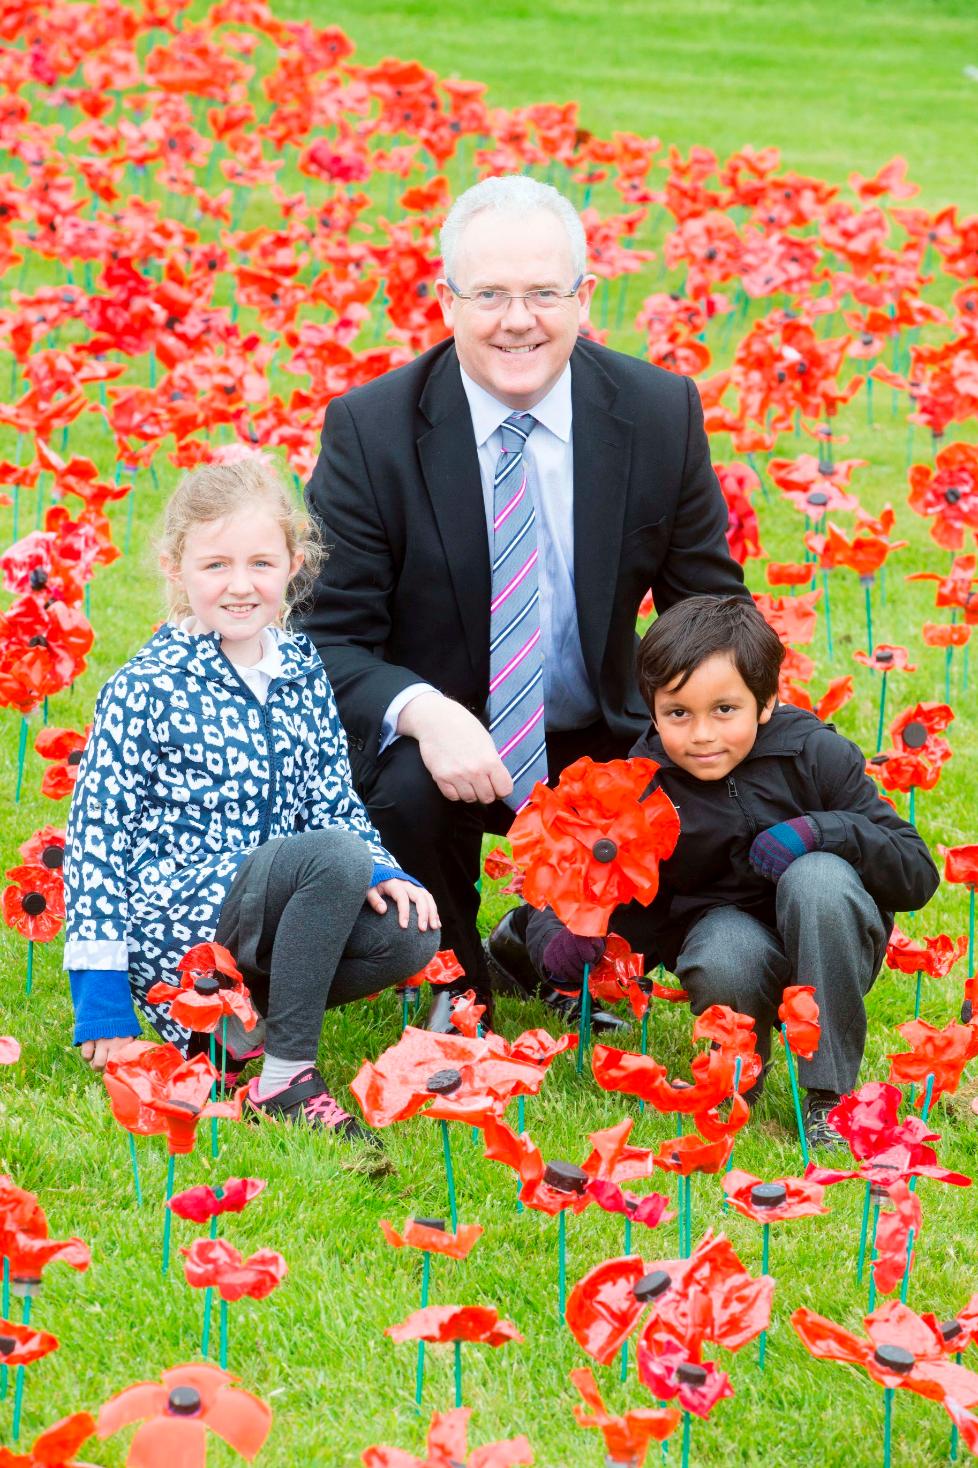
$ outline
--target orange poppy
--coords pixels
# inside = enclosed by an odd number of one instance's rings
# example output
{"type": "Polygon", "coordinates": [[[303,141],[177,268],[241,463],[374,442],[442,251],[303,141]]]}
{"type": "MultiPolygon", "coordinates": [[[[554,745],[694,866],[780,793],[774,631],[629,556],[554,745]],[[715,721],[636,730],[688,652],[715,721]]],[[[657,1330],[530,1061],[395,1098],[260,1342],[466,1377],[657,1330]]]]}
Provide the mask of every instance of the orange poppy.
{"type": "Polygon", "coordinates": [[[174,1460],[195,1464],[205,1462],[208,1431],[213,1431],[240,1455],[252,1460],[263,1446],[271,1426],[272,1410],[260,1399],[232,1384],[238,1379],[216,1366],[200,1364],[176,1366],[162,1373],[162,1384],[151,1382],[138,1383],[122,1390],[101,1407],[96,1424],[99,1437],[106,1438],[137,1421],[141,1424],[131,1441],[128,1458],[149,1468],[173,1468],[174,1460]]]}

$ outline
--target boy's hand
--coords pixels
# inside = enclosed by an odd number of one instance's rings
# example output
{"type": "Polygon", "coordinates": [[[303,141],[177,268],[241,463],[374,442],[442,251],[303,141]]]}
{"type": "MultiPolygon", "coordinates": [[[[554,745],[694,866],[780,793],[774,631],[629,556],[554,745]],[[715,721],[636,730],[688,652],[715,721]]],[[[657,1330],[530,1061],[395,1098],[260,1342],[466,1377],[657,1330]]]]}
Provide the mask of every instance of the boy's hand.
{"type": "Polygon", "coordinates": [[[79,1047],[82,1059],[88,1063],[94,1071],[100,1072],[104,1071],[105,1065],[119,1050],[132,1043],[134,1036],[124,1036],[85,1041],[79,1047]]]}
{"type": "Polygon", "coordinates": [[[751,846],[748,858],[751,865],[758,874],[776,883],[795,859],[822,847],[822,833],[816,821],[807,814],[777,824],[758,834],[751,846]]]}
{"type": "Polygon", "coordinates": [[[387,911],[385,896],[392,900],[397,908],[400,928],[407,928],[411,904],[417,908],[418,929],[422,932],[439,928],[441,924],[434,897],[426,889],[400,879],[391,878],[369,888],[366,894],[366,900],[373,910],[381,914],[387,911]]]}
{"type": "Polygon", "coordinates": [[[543,951],[542,960],[545,970],[553,979],[570,987],[579,988],[583,981],[584,965],[593,965],[602,959],[605,949],[605,940],[601,938],[580,937],[563,928],[551,938],[543,951]]]}

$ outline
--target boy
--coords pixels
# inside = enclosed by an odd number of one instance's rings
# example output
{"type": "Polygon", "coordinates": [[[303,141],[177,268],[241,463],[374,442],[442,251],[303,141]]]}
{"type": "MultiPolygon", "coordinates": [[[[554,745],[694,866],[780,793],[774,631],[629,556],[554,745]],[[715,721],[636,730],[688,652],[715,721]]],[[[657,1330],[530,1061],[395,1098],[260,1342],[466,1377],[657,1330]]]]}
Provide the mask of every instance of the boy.
{"type": "MultiPolygon", "coordinates": [[[[855,1084],[866,1040],[865,996],[879,972],[896,911],[922,909],[940,883],[937,870],[919,833],[879,797],[859,748],[809,712],[777,703],[778,674],[785,650],[756,607],[743,599],[696,596],[671,607],[648,629],[638,651],[639,684],[653,723],[631,753],[658,761],[657,782],[680,811],[681,832],[674,854],[660,869],[660,892],[648,909],[631,904],[618,910],[610,925],[639,950],[664,962],[688,992],[694,1014],[718,1002],[755,1017],[760,1052],[766,1059],[783,989],[794,983],[814,984],[821,1017],[821,1042],[812,1061],[799,1061],[800,1080],[807,1089],[804,1126],[811,1147],[839,1142],[826,1114],[855,1084]]],[[[530,916],[526,945],[537,969],[565,982],[600,955],[594,940],[574,937],[548,909],[530,916]]]]}

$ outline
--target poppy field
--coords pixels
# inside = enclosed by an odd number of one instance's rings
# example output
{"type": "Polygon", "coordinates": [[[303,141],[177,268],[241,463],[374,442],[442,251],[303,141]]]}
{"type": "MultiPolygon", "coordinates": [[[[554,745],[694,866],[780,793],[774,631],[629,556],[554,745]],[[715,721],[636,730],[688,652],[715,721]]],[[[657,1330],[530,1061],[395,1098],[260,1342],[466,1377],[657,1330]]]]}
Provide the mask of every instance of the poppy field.
{"type": "MultiPolygon", "coordinates": [[[[902,158],[900,124],[933,93],[935,57],[959,38],[952,5],[919,26],[919,54],[881,36],[880,68],[907,96],[862,101],[868,119],[847,167],[837,115],[854,59],[844,48],[823,96],[824,124],[727,137],[717,97],[679,119],[683,82],[654,125],[631,58],[618,109],[573,71],[556,17],[543,10],[512,74],[458,18],[426,47],[427,6],[405,13],[403,48],[384,0],[344,12],[311,20],[291,2],[8,3],[0,8],[0,786],[4,794],[0,1010],[0,1465],[312,1464],[402,1468],[535,1464],[930,1464],[978,1453],[977,1030],[961,1016],[975,986],[975,888],[978,883],[978,434],[978,203],[953,115],[931,172],[902,158]],[[204,1055],[189,1063],[147,1038],[105,1083],[75,1056],[61,949],[63,824],[97,689],[161,620],[152,538],[164,498],[184,468],[255,446],[272,452],[300,490],[315,463],[325,403],[439,342],[437,231],[449,198],[484,174],[524,170],[559,186],[582,211],[598,285],[590,328],[596,339],[697,379],[730,522],[729,540],[764,613],[788,647],[780,693],[857,740],[881,793],[923,831],[945,879],[925,913],[903,915],[868,1003],[870,1031],[860,1090],[837,1115],[850,1149],[805,1157],[794,1112],[794,1058],[818,1043],[818,1017],[802,984],[785,998],[782,1044],[754,1112],[741,1099],[760,1067],[750,1026],[727,1010],[692,1018],[672,978],[613,943],[588,992],[632,1021],[617,1049],[560,1032],[543,1006],[501,1000],[497,1035],[481,1036],[471,1007],[450,1041],[414,1029],[413,994],[389,994],[326,1016],[320,1068],[348,1105],[382,1128],[388,1173],[318,1137],[248,1123],[204,1055]]],[[[205,945],[185,959],[184,1012],[211,1033],[240,1002],[232,957],[205,945]]],[[[540,840],[487,851],[483,912],[487,932],[523,882],[536,895],[540,840]]],[[[577,788],[597,824],[636,793],[577,788]]],[[[666,850],[670,810],[644,852],[650,871],[666,850]]],[[[683,30],[677,10],[662,31],[678,68],[683,30]]],[[[451,975],[447,955],[425,977],[451,975]]]]}

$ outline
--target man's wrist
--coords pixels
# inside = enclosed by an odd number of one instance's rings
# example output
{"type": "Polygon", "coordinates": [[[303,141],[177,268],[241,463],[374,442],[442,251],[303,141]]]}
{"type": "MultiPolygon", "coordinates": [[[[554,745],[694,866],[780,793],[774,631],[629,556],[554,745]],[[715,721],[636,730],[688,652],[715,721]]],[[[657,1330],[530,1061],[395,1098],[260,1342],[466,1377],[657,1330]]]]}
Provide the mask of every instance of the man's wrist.
{"type": "Polygon", "coordinates": [[[397,735],[418,739],[422,736],[431,717],[439,711],[439,707],[451,702],[446,696],[435,690],[425,691],[417,693],[400,711],[397,720],[397,735]]]}

